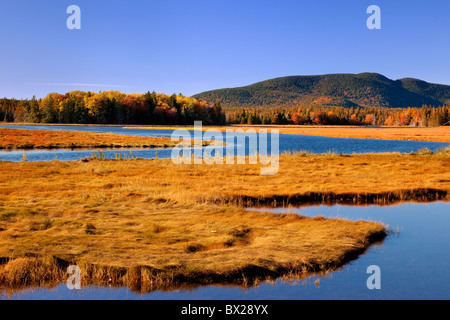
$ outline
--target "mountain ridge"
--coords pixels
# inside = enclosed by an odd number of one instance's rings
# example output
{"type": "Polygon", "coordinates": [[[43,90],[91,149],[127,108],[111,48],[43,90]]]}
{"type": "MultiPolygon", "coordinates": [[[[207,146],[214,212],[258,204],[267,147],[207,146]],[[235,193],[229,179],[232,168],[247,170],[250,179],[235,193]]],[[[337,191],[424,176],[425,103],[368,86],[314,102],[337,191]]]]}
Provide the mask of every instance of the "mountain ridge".
{"type": "Polygon", "coordinates": [[[318,75],[294,76],[286,76],[262,81],[247,86],[206,91],[192,96],[195,98],[213,101],[220,100],[223,107],[259,107],[268,108],[288,106],[290,107],[310,105],[321,106],[372,107],[392,108],[419,107],[423,105],[436,106],[450,104],[450,85],[430,83],[419,79],[411,78],[404,78],[396,80],[392,80],[381,74],[368,72],[356,74],[345,73],[318,75]]]}

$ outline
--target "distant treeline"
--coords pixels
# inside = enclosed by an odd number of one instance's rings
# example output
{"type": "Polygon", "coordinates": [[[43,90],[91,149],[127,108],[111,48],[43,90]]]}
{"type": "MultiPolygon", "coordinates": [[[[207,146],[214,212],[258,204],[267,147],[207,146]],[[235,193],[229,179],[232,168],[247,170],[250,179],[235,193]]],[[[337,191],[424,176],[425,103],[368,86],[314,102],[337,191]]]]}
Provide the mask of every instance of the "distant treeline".
{"type": "Polygon", "coordinates": [[[94,124],[132,124],[189,125],[198,120],[207,125],[244,124],[276,124],[315,125],[349,125],[402,126],[418,126],[423,127],[444,125],[450,123],[450,106],[434,107],[424,105],[420,108],[382,108],[307,106],[293,107],[282,107],[274,109],[260,108],[227,108],[225,114],[218,100],[214,103],[180,95],[168,95],[152,92],[148,92],[144,94],[125,94],[118,91],[107,91],[98,93],[78,91],[74,91],[63,94],[52,93],[41,99],[0,99],[0,121],[10,122],[41,123],[94,124]]]}
{"type": "Polygon", "coordinates": [[[52,93],[41,99],[22,100],[12,99],[0,99],[0,121],[11,122],[42,123],[91,124],[168,124],[177,125],[192,124],[197,120],[203,121],[204,124],[217,125],[225,124],[225,115],[218,101],[214,104],[181,95],[168,95],[151,92],[143,94],[126,94],[116,91],[110,91],[97,93],[78,91],[74,91],[63,94],[52,93]]]}
{"type": "Polygon", "coordinates": [[[422,108],[388,108],[375,108],[321,107],[313,107],[281,108],[277,110],[257,109],[250,109],[234,108],[227,111],[227,121],[231,124],[276,124],[315,125],[354,125],[395,126],[411,126],[428,127],[444,125],[449,123],[450,119],[450,106],[438,107],[431,107],[423,105],[422,108]]]}

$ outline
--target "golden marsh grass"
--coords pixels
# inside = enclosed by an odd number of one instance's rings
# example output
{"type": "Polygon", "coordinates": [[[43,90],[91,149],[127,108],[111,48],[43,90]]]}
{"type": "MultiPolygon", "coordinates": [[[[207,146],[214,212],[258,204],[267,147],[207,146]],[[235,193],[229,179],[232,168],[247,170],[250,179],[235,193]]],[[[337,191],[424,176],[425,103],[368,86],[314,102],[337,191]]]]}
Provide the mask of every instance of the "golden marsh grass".
{"type": "MultiPolygon", "coordinates": [[[[202,130],[216,129],[222,131],[229,129],[240,129],[244,130],[253,129],[278,129],[281,134],[292,134],[344,138],[373,139],[396,140],[433,141],[434,142],[446,142],[450,143],[450,126],[434,127],[384,127],[380,128],[362,127],[340,126],[317,126],[295,125],[232,125],[225,127],[203,126],[202,130]]],[[[163,129],[172,130],[179,129],[194,130],[195,128],[191,126],[184,127],[180,126],[127,126],[126,129],[163,129]]]]}
{"type": "Polygon", "coordinates": [[[0,163],[0,258],[0,283],[11,286],[65,280],[65,267],[71,262],[83,267],[83,282],[102,281],[132,286],[163,287],[186,283],[219,283],[238,282],[253,283],[263,279],[334,269],[363,252],[371,243],[384,237],[387,227],[377,222],[302,217],[294,214],[273,214],[265,212],[247,212],[244,207],[251,205],[305,204],[319,202],[386,203],[405,200],[426,201],[440,199],[447,200],[450,188],[450,157],[447,151],[432,155],[423,151],[418,154],[315,155],[304,153],[281,156],[279,175],[260,177],[258,165],[174,165],[170,159],[150,160],[67,162],[44,162],[0,163]]]}
{"type": "Polygon", "coordinates": [[[378,222],[354,221],[339,219],[307,218],[296,215],[246,211],[244,206],[258,204],[305,204],[320,201],[326,202],[383,203],[404,200],[426,201],[440,199],[447,200],[450,188],[450,157],[448,151],[433,154],[423,151],[417,154],[316,155],[305,153],[281,156],[279,175],[261,177],[257,165],[175,165],[169,160],[150,160],[67,162],[46,162],[0,163],[0,258],[0,283],[10,286],[65,280],[65,268],[70,262],[82,266],[84,282],[101,281],[150,288],[171,286],[184,283],[251,282],[287,275],[299,275],[305,272],[329,270],[337,267],[364,251],[371,243],[384,237],[387,228],[378,222]]]}
{"type": "Polygon", "coordinates": [[[0,128],[0,149],[55,149],[59,148],[63,149],[86,148],[94,148],[98,149],[103,148],[167,148],[172,147],[177,144],[169,138],[159,138],[149,137],[131,136],[108,133],[99,133],[79,131],[60,131],[38,130],[12,129],[8,128],[0,128]]]}

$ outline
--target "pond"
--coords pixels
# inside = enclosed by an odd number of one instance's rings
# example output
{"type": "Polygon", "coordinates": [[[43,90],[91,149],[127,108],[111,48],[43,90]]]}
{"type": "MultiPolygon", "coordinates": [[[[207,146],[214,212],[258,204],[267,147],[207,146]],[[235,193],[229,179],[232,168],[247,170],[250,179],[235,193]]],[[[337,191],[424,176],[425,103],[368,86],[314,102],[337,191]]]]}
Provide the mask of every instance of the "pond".
{"type": "Polygon", "coordinates": [[[13,293],[8,299],[155,299],[222,300],[247,300],[258,299],[265,300],[278,299],[282,300],[315,299],[448,299],[450,295],[450,249],[450,202],[437,202],[427,204],[407,203],[384,207],[376,206],[317,206],[283,209],[251,209],[304,215],[310,217],[318,216],[346,218],[353,220],[366,220],[379,221],[388,225],[395,231],[381,244],[375,245],[357,259],[325,277],[312,277],[297,283],[286,283],[279,280],[274,283],[264,283],[256,287],[244,289],[238,287],[208,286],[191,289],[179,289],[166,292],[156,291],[145,294],[136,293],[127,288],[112,288],[88,287],[78,291],[69,291],[64,284],[52,289],[30,289],[13,293]],[[365,284],[369,276],[366,272],[370,265],[378,265],[381,270],[381,290],[369,290],[365,284]],[[320,282],[318,286],[314,283],[318,278],[320,282]]]}
{"type": "MultiPolygon", "coordinates": [[[[280,139],[279,143],[280,153],[300,151],[307,151],[315,153],[325,153],[329,151],[342,154],[396,152],[406,153],[415,152],[420,149],[427,148],[434,151],[449,146],[449,143],[416,141],[338,138],[302,135],[294,135],[280,134],[280,139]]],[[[79,131],[109,133],[140,136],[159,137],[170,137],[174,130],[158,129],[146,129],[132,128],[130,129],[118,126],[47,126],[15,125],[2,126],[0,127],[34,130],[56,130],[79,131]]],[[[57,150],[26,150],[25,152],[29,161],[48,161],[57,160],[64,161],[79,160],[86,157],[90,157],[95,150],[72,150],[61,149],[57,150]]],[[[102,150],[108,158],[114,157],[115,154],[120,153],[126,156],[132,152],[134,156],[147,159],[153,159],[157,153],[158,158],[169,158],[171,155],[171,149],[137,149],[129,150],[118,149],[114,150],[102,150]]],[[[23,150],[16,150],[14,151],[0,151],[0,159],[3,161],[22,161],[24,152],[23,150]]],[[[246,149],[246,155],[250,151],[246,149]]]]}

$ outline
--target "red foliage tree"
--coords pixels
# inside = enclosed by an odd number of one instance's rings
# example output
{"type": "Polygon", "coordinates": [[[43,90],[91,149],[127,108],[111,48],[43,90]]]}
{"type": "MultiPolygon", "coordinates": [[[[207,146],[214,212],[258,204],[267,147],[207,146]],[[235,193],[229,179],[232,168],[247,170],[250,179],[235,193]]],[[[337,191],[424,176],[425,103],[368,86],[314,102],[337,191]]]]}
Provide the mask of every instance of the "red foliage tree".
{"type": "Polygon", "coordinates": [[[292,122],[296,125],[298,125],[300,122],[300,115],[298,113],[294,113],[291,118],[292,122]]]}
{"type": "Polygon", "coordinates": [[[352,114],[349,119],[349,123],[353,125],[359,125],[360,123],[357,115],[356,114],[352,114]]]}
{"type": "Polygon", "coordinates": [[[374,115],[370,114],[366,115],[366,116],[364,120],[364,123],[367,125],[371,125],[375,124],[375,119],[374,115]]]}

